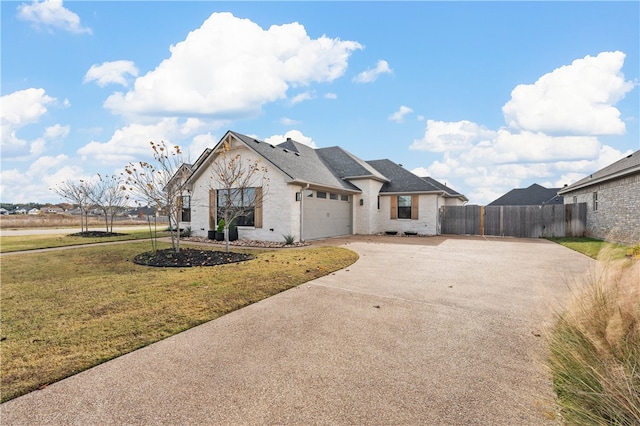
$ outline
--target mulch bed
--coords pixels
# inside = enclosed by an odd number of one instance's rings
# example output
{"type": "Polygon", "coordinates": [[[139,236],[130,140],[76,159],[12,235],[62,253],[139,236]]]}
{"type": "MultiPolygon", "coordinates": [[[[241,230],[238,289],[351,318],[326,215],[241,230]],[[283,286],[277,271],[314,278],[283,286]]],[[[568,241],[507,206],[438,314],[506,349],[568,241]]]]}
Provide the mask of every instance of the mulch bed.
{"type": "Polygon", "coordinates": [[[133,262],[140,265],[159,267],[181,267],[212,266],[233,263],[249,260],[255,257],[249,254],[208,250],[188,248],[182,248],[178,254],[172,249],[168,249],[158,250],[154,252],[145,252],[134,257],[133,262]]]}
{"type": "Polygon", "coordinates": [[[93,238],[100,237],[107,237],[122,236],[127,234],[102,231],[85,231],[83,232],[82,232],[71,234],[68,236],[79,237],[93,238]]]}

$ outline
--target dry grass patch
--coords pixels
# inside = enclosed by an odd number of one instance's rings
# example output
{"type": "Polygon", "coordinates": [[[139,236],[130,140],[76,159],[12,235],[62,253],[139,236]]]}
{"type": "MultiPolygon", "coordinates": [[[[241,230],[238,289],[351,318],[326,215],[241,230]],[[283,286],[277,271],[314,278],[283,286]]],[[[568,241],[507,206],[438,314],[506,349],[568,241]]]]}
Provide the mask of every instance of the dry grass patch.
{"type": "MultiPolygon", "coordinates": [[[[80,225],[81,221],[80,216],[74,216],[67,214],[40,214],[36,215],[0,215],[0,229],[14,229],[37,228],[56,228],[60,227],[69,228],[78,228],[78,233],[81,229],[80,225]]],[[[114,226],[133,225],[146,225],[146,220],[125,219],[127,220],[118,220],[114,222],[114,226]]],[[[90,227],[96,227],[104,229],[106,225],[103,217],[88,217],[88,223],[90,227]]]]}
{"type": "Polygon", "coordinates": [[[305,282],[347,266],[357,260],[357,253],[342,248],[330,247],[267,251],[251,251],[257,258],[246,262],[210,267],[178,268],[152,268],[134,264],[131,260],[134,256],[149,249],[148,242],[122,245],[81,248],[55,252],[16,255],[1,258],[1,349],[2,353],[1,376],[1,400],[5,401],[187,329],[305,282]]]}
{"type": "Polygon", "coordinates": [[[577,291],[566,311],[559,315],[555,326],[548,337],[550,355],[547,363],[550,368],[562,415],[568,424],[593,425],[640,425],[640,260],[615,260],[618,255],[611,251],[603,250],[600,255],[599,269],[594,273],[581,291],[577,291]]]}

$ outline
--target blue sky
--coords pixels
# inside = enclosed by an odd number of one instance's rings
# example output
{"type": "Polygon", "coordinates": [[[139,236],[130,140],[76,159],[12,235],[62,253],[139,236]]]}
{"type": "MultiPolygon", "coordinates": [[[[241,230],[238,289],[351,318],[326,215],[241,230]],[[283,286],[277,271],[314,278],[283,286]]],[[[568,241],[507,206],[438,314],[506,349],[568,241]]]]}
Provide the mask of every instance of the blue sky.
{"type": "Polygon", "coordinates": [[[387,158],[420,175],[429,175],[466,195],[473,204],[486,204],[511,189],[537,183],[551,188],[568,184],[639,149],[640,2],[343,2],[91,2],[59,1],[1,2],[1,86],[2,144],[0,202],[62,202],[49,188],[61,182],[120,172],[128,162],[150,159],[149,140],[181,145],[194,159],[231,129],[275,144],[288,136],[315,147],[340,146],[366,161],[387,158]]]}

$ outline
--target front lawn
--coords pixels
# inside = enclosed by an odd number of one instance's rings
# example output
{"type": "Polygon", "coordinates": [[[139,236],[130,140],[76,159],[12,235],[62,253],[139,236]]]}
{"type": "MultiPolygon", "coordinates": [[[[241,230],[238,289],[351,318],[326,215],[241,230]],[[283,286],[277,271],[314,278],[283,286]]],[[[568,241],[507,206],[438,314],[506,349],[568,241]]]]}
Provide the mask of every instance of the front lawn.
{"type": "MultiPolygon", "coordinates": [[[[105,237],[85,237],[62,234],[49,234],[14,236],[0,236],[0,253],[59,247],[107,242],[146,239],[150,237],[149,230],[138,230],[134,231],[128,231],[122,232],[122,235],[105,237]]],[[[162,231],[157,233],[158,238],[162,237],[169,236],[168,232],[162,231]]]]}
{"type": "Polygon", "coordinates": [[[344,248],[328,247],[263,251],[233,250],[255,254],[254,260],[210,267],[174,268],[156,268],[137,265],[132,262],[133,257],[150,249],[149,243],[138,242],[124,245],[97,246],[34,254],[18,254],[1,258],[0,318],[2,325],[0,346],[2,361],[0,366],[1,400],[5,401],[195,326],[351,264],[357,260],[357,254],[344,248]]]}
{"type": "Polygon", "coordinates": [[[586,237],[555,237],[547,239],[584,254],[597,260],[603,249],[606,249],[607,258],[615,259],[620,259],[626,256],[630,256],[634,254],[634,248],[625,245],[613,243],[586,237]]]}

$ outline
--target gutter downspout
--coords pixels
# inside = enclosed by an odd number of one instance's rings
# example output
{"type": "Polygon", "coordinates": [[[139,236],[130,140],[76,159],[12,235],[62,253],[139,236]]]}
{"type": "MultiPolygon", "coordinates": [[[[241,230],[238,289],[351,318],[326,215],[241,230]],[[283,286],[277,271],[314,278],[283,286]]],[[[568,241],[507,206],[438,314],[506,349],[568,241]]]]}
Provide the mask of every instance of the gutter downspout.
{"type": "Polygon", "coordinates": [[[300,212],[300,236],[299,240],[300,242],[304,242],[303,236],[304,226],[303,224],[304,220],[304,202],[305,196],[304,191],[308,189],[311,185],[307,182],[306,186],[301,187],[300,212]]]}

